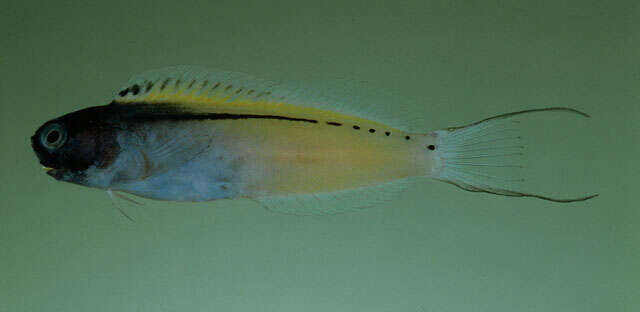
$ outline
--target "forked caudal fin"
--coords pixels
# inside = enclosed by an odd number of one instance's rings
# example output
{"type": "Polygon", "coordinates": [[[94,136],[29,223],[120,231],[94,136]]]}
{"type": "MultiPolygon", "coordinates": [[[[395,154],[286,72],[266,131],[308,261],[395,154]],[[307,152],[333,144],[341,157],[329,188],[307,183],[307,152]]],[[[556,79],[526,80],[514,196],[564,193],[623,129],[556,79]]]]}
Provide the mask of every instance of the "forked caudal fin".
{"type": "Polygon", "coordinates": [[[540,112],[565,112],[574,113],[589,118],[588,114],[571,108],[557,107],[549,108],[533,109],[503,114],[492,117],[460,127],[452,127],[435,131],[436,145],[432,175],[434,179],[450,183],[470,192],[484,192],[498,195],[520,197],[531,197],[556,202],[564,203],[588,200],[599,195],[595,194],[576,198],[557,198],[514,190],[509,186],[515,183],[524,181],[521,177],[513,178],[513,172],[523,167],[519,161],[525,150],[518,132],[518,121],[510,118],[519,115],[540,112]]]}

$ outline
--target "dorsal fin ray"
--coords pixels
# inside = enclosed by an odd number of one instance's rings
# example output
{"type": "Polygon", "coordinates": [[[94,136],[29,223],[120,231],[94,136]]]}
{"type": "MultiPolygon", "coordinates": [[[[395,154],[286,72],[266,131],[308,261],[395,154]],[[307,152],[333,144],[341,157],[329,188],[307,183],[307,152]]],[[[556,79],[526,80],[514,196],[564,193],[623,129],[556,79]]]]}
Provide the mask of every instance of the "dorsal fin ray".
{"type": "Polygon", "coordinates": [[[113,102],[120,104],[135,103],[147,103],[180,104],[196,111],[206,112],[263,113],[285,112],[295,115],[313,115],[330,117],[337,113],[356,120],[360,118],[380,123],[405,131],[417,130],[422,125],[421,120],[395,109],[393,101],[397,100],[386,97],[378,90],[371,90],[363,86],[355,87],[353,82],[340,80],[316,89],[307,88],[295,83],[278,82],[259,79],[242,73],[223,71],[214,71],[192,66],[178,66],[149,71],[132,77],[123,88],[119,90],[113,102]]]}

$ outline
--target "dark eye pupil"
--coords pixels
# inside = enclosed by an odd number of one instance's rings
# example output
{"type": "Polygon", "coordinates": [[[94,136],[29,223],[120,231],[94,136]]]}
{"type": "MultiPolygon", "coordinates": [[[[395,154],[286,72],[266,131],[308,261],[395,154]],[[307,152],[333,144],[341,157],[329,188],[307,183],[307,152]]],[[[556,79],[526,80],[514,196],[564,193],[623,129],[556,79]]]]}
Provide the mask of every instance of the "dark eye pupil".
{"type": "Polygon", "coordinates": [[[46,139],[47,143],[52,144],[56,142],[57,142],[60,137],[60,135],[59,131],[55,130],[51,130],[47,135],[46,139]]]}

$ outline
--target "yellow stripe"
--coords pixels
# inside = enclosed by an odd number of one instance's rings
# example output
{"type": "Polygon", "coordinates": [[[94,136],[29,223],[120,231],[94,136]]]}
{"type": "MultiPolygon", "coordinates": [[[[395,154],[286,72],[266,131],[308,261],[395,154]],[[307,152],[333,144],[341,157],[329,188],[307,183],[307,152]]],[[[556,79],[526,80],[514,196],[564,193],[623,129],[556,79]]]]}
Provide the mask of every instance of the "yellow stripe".
{"type": "Polygon", "coordinates": [[[181,88],[177,90],[168,87],[163,90],[155,87],[148,93],[138,97],[126,97],[118,99],[117,103],[138,103],[142,102],[151,104],[164,103],[173,103],[194,112],[211,113],[249,114],[260,115],[273,115],[317,120],[321,122],[338,122],[350,127],[356,125],[364,130],[373,129],[384,132],[386,131],[398,133],[400,130],[372,120],[307,106],[296,105],[283,101],[275,102],[253,97],[239,96],[230,100],[232,94],[224,91],[224,85],[211,92],[210,90],[203,92],[181,88]]]}

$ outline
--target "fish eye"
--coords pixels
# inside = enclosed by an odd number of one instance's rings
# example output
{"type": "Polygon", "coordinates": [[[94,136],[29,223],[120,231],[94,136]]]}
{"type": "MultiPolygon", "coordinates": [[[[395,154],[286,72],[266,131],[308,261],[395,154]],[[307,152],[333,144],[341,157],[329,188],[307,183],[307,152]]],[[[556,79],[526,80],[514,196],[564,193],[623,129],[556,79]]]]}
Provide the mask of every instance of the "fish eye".
{"type": "Polygon", "coordinates": [[[50,124],[42,133],[41,138],[41,142],[43,146],[50,150],[54,150],[61,146],[65,143],[66,139],[66,132],[62,126],[57,124],[50,124]]]}

